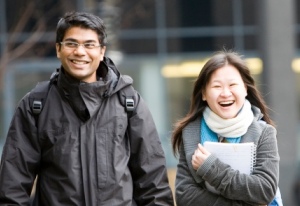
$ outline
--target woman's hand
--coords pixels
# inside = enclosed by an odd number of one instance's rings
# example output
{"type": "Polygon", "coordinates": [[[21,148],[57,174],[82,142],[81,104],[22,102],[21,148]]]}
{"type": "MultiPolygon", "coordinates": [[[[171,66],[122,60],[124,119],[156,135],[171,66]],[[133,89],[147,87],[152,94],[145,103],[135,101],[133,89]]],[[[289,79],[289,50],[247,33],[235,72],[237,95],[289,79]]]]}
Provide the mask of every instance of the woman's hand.
{"type": "Polygon", "coordinates": [[[192,165],[195,170],[196,170],[201,166],[211,153],[209,152],[208,152],[199,142],[198,147],[195,151],[192,157],[192,165]]]}

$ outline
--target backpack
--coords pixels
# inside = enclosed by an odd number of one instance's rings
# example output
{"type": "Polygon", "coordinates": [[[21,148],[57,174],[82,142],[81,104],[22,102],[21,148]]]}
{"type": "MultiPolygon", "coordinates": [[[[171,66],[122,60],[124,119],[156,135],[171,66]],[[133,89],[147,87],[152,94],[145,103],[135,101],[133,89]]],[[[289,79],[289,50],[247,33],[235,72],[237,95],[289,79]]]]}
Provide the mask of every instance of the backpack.
{"type": "MultiPolygon", "coordinates": [[[[38,119],[39,115],[42,111],[44,104],[46,101],[49,90],[54,83],[55,85],[59,73],[56,71],[51,75],[50,80],[46,81],[38,82],[34,88],[30,91],[29,98],[30,109],[31,109],[33,116],[34,114],[35,122],[36,126],[38,126],[38,119]]],[[[134,112],[135,112],[136,106],[135,102],[136,98],[136,92],[133,87],[134,86],[130,85],[125,87],[117,92],[119,101],[124,108],[127,113],[127,119],[129,120],[130,117],[132,117],[134,112]]],[[[33,197],[32,195],[31,204],[29,205],[35,205],[34,195],[33,197]]],[[[126,136],[129,137],[128,131],[126,129],[126,136]]]]}
{"type": "MultiPolygon", "coordinates": [[[[36,124],[37,126],[39,114],[43,111],[42,110],[47,98],[48,92],[51,86],[55,83],[56,83],[57,79],[59,73],[56,71],[51,75],[50,80],[46,81],[38,82],[34,88],[30,91],[29,98],[30,107],[35,119],[36,124]]],[[[128,115],[128,119],[133,116],[133,112],[135,111],[136,106],[135,102],[136,92],[133,87],[130,85],[118,91],[118,97],[121,104],[124,108],[128,115]]]]}

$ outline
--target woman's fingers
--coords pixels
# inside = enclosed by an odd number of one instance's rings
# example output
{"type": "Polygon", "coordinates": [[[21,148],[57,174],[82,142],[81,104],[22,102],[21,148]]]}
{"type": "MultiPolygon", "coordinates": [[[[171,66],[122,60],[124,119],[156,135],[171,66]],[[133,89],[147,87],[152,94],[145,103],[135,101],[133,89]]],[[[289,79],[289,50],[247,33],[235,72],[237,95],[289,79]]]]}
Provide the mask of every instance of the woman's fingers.
{"type": "Polygon", "coordinates": [[[206,159],[211,153],[209,152],[199,143],[197,149],[195,150],[191,160],[193,168],[196,170],[203,164],[206,159]]]}
{"type": "Polygon", "coordinates": [[[204,155],[209,156],[211,153],[206,149],[202,146],[203,145],[199,143],[198,146],[198,148],[204,155]]]}

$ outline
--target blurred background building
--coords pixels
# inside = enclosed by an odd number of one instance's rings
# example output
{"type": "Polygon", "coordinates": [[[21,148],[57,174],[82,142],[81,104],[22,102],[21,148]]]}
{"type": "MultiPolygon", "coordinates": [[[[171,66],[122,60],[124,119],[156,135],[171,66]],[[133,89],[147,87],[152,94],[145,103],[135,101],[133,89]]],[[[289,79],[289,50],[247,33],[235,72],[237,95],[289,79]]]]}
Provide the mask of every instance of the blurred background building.
{"type": "Polygon", "coordinates": [[[280,169],[280,186],[285,206],[291,206],[300,205],[295,202],[293,197],[294,187],[300,172],[297,168],[300,158],[299,128],[300,56],[300,2],[291,0],[200,0],[122,0],[46,0],[42,1],[30,0],[0,0],[0,75],[1,79],[0,92],[0,110],[1,114],[0,127],[0,153],[16,104],[39,81],[48,79],[50,75],[60,64],[56,57],[55,48],[55,29],[57,21],[66,11],[87,11],[98,15],[104,20],[108,30],[108,40],[107,55],[114,60],[123,74],[131,75],[134,80],[134,85],[147,102],[153,114],[164,148],[170,173],[170,179],[173,187],[177,161],[171,152],[170,136],[173,124],[188,111],[193,83],[206,59],[215,51],[225,49],[232,49],[244,55],[260,90],[271,109],[271,114],[277,125],[279,150],[281,158],[280,169]]]}

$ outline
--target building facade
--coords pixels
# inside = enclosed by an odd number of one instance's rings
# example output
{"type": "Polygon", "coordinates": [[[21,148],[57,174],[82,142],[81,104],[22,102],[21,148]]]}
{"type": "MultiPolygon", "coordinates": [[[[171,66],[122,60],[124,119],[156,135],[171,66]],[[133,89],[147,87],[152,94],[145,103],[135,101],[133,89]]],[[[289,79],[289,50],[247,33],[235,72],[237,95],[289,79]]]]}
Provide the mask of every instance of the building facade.
{"type": "Polygon", "coordinates": [[[167,163],[170,169],[175,168],[177,161],[173,156],[170,145],[170,135],[172,127],[176,120],[184,116],[188,109],[194,80],[208,57],[215,51],[225,49],[232,49],[244,55],[248,62],[252,73],[272,110],[271,114],[277,125],[278,131],[278,142],[281,159],[280,186],[285,205],[293,206],[297,204],[293,200],[293,186],[297,176],[297,165],[300,161],[299,130],[299,111],[300,73],[299,54],[300,20],[299,11],[300,4],[292,0],[267,0],[263,1],[243,0],[232,0],[224,1],[220,0],[200,1],[192,0],[188,1],[180,0],[129,0],[125,1],[109,0],[82,0],[70,1],[47,0],[41,2],[30,0],[0,0],[0,72],[2,80],[1,91],[1,104],[0,149],[5,139],[5,135],[16,105],[22,96],[26,93],[39,81],[47,79],[54,69],[60,66],[55,53],[55,27],[58,20],[65,12],[74,10],[91,12],[100,16],[107,26],[108,34],[108,41],[107,56],[111,57],[117,64],[122,73],[131,75],[134,80],[134,86],[142,95],[147,102],[152,112],[160,134],[167,157],[167,163]]]}

